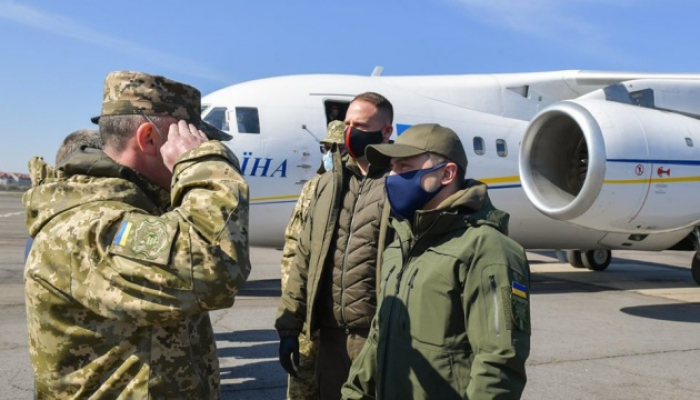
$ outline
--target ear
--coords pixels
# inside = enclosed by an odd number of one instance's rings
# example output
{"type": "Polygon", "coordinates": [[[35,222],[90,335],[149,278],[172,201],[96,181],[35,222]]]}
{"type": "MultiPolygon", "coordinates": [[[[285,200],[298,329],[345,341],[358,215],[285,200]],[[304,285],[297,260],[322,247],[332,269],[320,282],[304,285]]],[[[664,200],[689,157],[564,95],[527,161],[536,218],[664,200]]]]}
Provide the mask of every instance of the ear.
{"type": "Polygon", "coordinates": [[[446,186],[450,184],[455,181],[461,179],[458,175],[458,168],[456,164],[452,162],[448,162],[443,169],[443,175],[441,179],[441,183],[446,186]]]}
{"type": "Polygon", "coordinates": [[[383,133],[383,139],[384,143],[387,143],[389,140],[393,131],[393,127],[392,125],[388,125],[384,128],[383,133]]]}
{"type": "Polygon", "coordinates": [[[146,154],[153,156],[157,155],[159,153],[159,149],[158,144],[155,138],[156,134],[155,130],[152,124],[145,122],[138,127],[135,137],[137,144],[141,151],[146,154]]]}

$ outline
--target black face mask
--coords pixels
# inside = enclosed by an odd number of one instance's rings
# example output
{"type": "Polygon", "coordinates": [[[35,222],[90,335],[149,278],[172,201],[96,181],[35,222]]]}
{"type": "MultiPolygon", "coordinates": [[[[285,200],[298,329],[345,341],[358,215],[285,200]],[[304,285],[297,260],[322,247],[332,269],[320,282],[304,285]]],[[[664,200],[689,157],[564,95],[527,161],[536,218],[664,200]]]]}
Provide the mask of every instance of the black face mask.
{"type": "Polygon", "coordinates": [[[365,153],[365,150],[368,145],[379,144],[383,142],[383,135],[381,130],[372,132],[368,131],[363,131],[353,127],[348,127],[345,134],[345,141],[348,152],[351,157],[355,159],[363,157],[365,153]]]}

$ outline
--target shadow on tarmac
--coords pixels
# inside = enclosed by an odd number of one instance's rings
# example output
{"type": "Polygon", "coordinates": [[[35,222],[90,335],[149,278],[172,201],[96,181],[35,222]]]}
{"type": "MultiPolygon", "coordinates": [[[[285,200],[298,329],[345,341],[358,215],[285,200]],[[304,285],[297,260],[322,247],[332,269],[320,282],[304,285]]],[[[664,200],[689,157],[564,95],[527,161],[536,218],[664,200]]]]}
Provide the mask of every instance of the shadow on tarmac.
{"type": "Polygon", "coordinates": [[[619,310],[622,312],[634,316],[659,320],[694,323],[700,323],[700,303],[681,303],[679,304],[664,304],[630,307],[626,307],[619,310]]]}
{"type": "MultiPolygon", "coordinates": [[[[565,293],[631,290],[666,288],[698,288],[697,284],[693,280],[689,269],[665,264],[613,257],[609,268],[604,271],[591,271],[571,267],[571,271],[545,272],[538,272],[535,268],[531,277],[532,292],[542,294],[565,293]]],[[[550,257],[556,260],[556,253],[552,251],[533,251],[532,253],[550,257]]],[[[550,263],[548,261],[530,260],[531,266],[550,263]]]]}
{"type": "Polygon", "coordinates": [[[275,329],[258,329],[215,334],[215,339],[220,345],[217,353],[222,364],[225,364],[225,359],[230,358],[248,361],[244,364],[219,368],[222,382],[221,392],[233,392],[286,387],[286,376],[278,361],[278,335],[275,329]],[[237,343],[237,347],[225,347],[225,342],[237,343]],[[236,380],[236,383],[227,383],[226,380],[236,380]]]}
{"type": "Polygon", "coordinates": [[[239,295],[253,297],[281,297],[281,283],[280,279],[264,279],[262,280],[247,281],[241,290],[240,289],[239,295]]]}

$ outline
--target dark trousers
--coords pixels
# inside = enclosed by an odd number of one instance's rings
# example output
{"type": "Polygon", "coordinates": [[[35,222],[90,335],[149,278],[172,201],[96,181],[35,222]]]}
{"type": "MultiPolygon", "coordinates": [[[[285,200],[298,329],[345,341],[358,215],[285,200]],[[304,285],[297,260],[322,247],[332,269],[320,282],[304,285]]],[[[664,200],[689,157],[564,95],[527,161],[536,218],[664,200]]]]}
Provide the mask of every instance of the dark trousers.
{"type": "Polygon", "coordinates": [[[342,386],[347,380],[352,362],[359,354],[367,338],[369,330],[367,329],[353,330],[347,335],[343,329],[321,328],[320,335],[318,355],[316,368],[320,400],[337,400],[341,398],[341,390],[342,386]]]}

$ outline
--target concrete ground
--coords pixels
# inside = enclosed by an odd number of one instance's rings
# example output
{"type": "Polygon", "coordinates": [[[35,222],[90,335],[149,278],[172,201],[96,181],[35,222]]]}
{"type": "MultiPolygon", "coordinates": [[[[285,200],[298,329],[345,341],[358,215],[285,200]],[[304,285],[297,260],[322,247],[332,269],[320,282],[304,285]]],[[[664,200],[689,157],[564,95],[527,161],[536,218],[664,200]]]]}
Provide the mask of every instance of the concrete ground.
{"type": "MultiPolygon", "coordinates": [[[[687,252],[645,252],[615,251],[613,262],[607,271],[601,273],[574,269],[558,260],[554,252],[528,252],[533,273],[532,296],[532,347],[528,365],[529,380],[523,399],[597,399],[602,400],[635,399],[699,399],[700,392],[700,290],[691,278],[689,267],[692,254],[687,252]]],[[[277,336],[273,326],[279,295],[279,250],[253,248],[252,253],[253,273],[233,308],[212,313],[221,365],[223,399],[284,399],[286,376],[277,361],[277,336]]],[[[25,239],[24,216],[18,195],[0,193],[0,360],[0,399],[30,399],[33,382],[27,347],[22,275],[22,262],[25,239]]]]}

